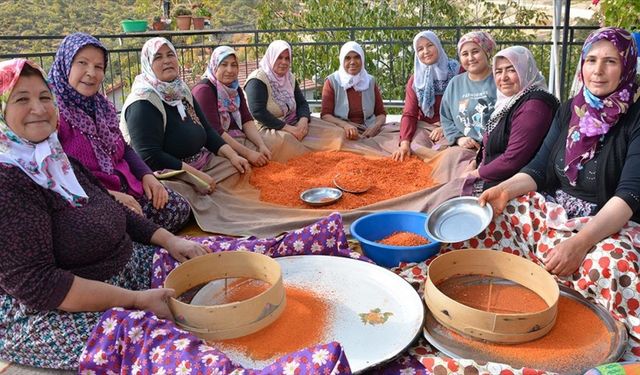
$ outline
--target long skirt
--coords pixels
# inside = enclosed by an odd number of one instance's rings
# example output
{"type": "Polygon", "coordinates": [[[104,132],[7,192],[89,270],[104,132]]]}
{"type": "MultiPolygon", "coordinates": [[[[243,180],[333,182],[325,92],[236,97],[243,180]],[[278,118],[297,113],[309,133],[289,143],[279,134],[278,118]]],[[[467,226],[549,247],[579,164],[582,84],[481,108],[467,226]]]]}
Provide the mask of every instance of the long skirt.
{"type": "Polygon", "coordinates": [[[144,195],[137,199],[142,208],[145,217],[171,232],[174,233],[183,228],[189,219],[191,213],[191,209],[189,203],[186,198],[171,189],[165,187],[168,194],[168,200],[165,206],[160,209],[156,209],[151,201],[144,195]]]}

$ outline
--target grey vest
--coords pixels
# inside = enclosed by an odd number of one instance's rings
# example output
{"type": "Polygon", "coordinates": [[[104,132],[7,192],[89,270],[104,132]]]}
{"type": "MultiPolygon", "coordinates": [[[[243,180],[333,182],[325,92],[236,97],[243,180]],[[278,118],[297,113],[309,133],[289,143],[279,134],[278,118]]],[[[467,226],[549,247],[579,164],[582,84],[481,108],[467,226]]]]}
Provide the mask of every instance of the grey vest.
{"type": "MultiPolygon", "coordinates": [[[[348,120],[349,106],[346,90],[341,87],[339,76],[337,71],[327,77],[334,91],[334,116],[344,120],[348,120]]],[[[362,106],[365,120],[365,125],[367,128],[374,125],[376,117],[374,113],[375,105],[375,79],[371,76],[369,86],[366,90],[362,91],[362,106]]]]}

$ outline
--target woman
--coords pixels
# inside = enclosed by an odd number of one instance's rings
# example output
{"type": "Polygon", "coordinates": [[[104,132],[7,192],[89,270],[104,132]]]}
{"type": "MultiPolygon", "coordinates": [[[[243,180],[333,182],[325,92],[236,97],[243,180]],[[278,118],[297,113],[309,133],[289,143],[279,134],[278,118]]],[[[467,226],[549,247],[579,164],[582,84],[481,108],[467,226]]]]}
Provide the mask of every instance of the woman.
{"type": "Polygon", "coordinates": [[[227,46],[219,46],[213,52],[203,80],[192,89],[192,93],[197,102],[203,105],[202,110],[207,120],[230,146],[240,155],[247,159],[254,166],[265,166],[271,158],[271,153],[258,132],[250,113],[242,90],[239,86],[238,79],[239,68],[235,50],[227,46]]]}
{"type": "Polygon", "coordinates": [[[584,84],[578,94],[560,107],[549,132],[535,158],[515,176],[484,192],[480,197],[481,204],[490,203],[497,215],[494,230],[487,230],[485,244],[523,255],[542,265],[565,284],[602,305],[627,327],[631,338],[624,359],[637,361],[640,357],[640,319],[638,312],[640,297],[638,278],[640,244],[636,238],[640,231],[640,167],[640,107],[638,87],[635,81],[637,48],[630,34],[620,28],[602,28],[591,33],[584,44],[581,55],[579,79],[584,84]]]}
{"type": "Polygon", "coordinates": [[[340,52],[340,65],[339,69],[326,78],[322,92],[322,99],[321,118],[343,129],[347,139],[355,140],[360,137],[369,138],[378,134],[386,121],[386,114],[379,88],[374,79],[364,68],[365,62],[364,51],[358,43],[351,41],[342,46],[340,52]]]}
{"type": "MultiPolygon", "coordinates": [[[[207,246],[180,238],[116,202],[96,178],[78,162],[67,157],[58,141],[56,130],[58,117],[54,95],[45,82],[45,73],[34,63],[21,59],[0,62],[0,200],[7,216],[1,222],[0,261],[0,360],[37,367],[76,370],[80,373],[103,373],[135,372],[135,367],[146,373],[176,373],[192,366],[204,373],[226,373],[241,369],[219,351],[174,325],[167,301],[175,292],[169,288],[149,289],[161,285],[166,274],[179,262],[214,251],[241,249],[261,252],[273,256],[308,254],[320,243],[326,255],[351,256],[339,215],[334,215],[278,239],[235,239],[227,237],[213,237],[201,239],[207,246]],[[141,243],[160,245],[162,249],[141,243]],[[160,360],[165,356],[176,361],[160,360]]],[[[336,358],[328,360],[319,371],[349,370],[340,345],[332,343],[317,348],[336,358]]],[[[313,350],[294,353],[301,359],[312,362],[313,350]]],[[[275,362],[270,369],[282,373],[287,359],[275,362]]]]}
{"type": "Polygon", "coordinates": [[[309,131],[309,124],[311,113],[307,102],[299,87],[298,83],[290,70],[292,54],[290,45],[282,40],[276,40],[270,44],[264,56],[259,63],[259,68],[250,74],[246,81],[244,89],[247,96],[247,101],[252,115],[264,131],[273,130],[279,130],[289,133],[299,141],[302,141],[309,131]]]}
{"type": "Polygon", "coordinates": [[[58,137],[66,153],[79,161],[102,182],[114,198],[131,209],[172,232],[179,230],[189,218],[190,208],[186,199],[174,191],[166,189],[155,177],[152,172],[130,146],[126,144],[119,129],[119,120],[115,107],[99,91],[104,79],[108,60],[106,48],[94,37],[83,33],[76,33],[68,36],[63,40],[57,52],[49,77],[58,100],[60,115],[58,137]]]}
{"type": "Polygon", "coordinates": [[[414,73],[409,79],[406,86],[405,102],[400,127],[400,146],[392,155],[392,159],[402,161],[411,154],[411,141],[425,145],[429,148],[444,138],[443,131],[440,125],[440,105],[443,93],[451,79],[460,72],[460,65],[456,60],[448,58],[438,37],[431,31],[423,31],[414,36],[413,45],[415,53],[414,58],[414,73]],[[421,129],[418,134],[418,122],[426,123],[421,125],[421,129]]]}
{"type": "Polygon", "coordinates": [[[493,111],[496,99],[496,84],[491,73],[491,66],[489,62],[495,48],[495,43],[493,39],[487,32],[475,31],[463,35],[457,44],[457,51],[462,66],[466,72],[453,77],[449,83],[443,95],[440,107],[441,128],[449,145],[455,145],[468,149],[478,149],[482,140],[482,135],[487,121],[493,111]]]}
{"type": "Polygon", "coordinates": [[[125,134],[129,135],[132,146],[149,166],[154,170],[183,170],[197,177],[205,183],[206,187],[203,192],[212,193],[216,183],[215,178],[204,172],[215,163],[220,163],[213,155],[218,155],[227,159],[239,173],[246,173],[251,168],[246,159],[239,156],[219,135],[208,123],[198,104],[193,98],[187,85],[179,76],[178,58],[174,46],[165,38],[158,37],[148,40],[143,46],[141,56],[141,73],[135,79],[131,92],[126,101],[121,114],[121,128],[125,134]]]}
{"type": "Polygon", "coordinates": [[[482,146],[471,166],[472,170],[468,173],[469,181],[475,181],[475,192],[479,193],[513,176],[534,157],[551,126],[554,115],[559,104],[557,99],[548,92],[544,79],[537,67],[534,57],[527,48],[520,46],[513,46],[500,51],[494,58],[493,69],[498,99],[495,110],[488,122],[484,134],[482,146]]]}
{"type": "Polygon", "coordinates": [[[172,317],[165,300],[174,293],[168,289],[149,289],[152,257],[156,248],[142,243],[162,246],[175,258],[182,261],[206,253],[206,248],[193,242],[182,239],[117,203],[96,178],[77,161],[68,159],[57,138],[56,130],[58,119],[54,96],[45,82],[45,74],[38,66],[23,59],[0,62],[0,74],[3,78],[0,99],[3,111],[0,117],[0,198],[5,212],[12,214],[0,223],[3,235],[0,244],[3,260],[0,267],[0,358],[24,364],[56,368],[74,368],[83,349],[86,338],[104,310],[117,306],[153,311],[160,318],[172,317]]]}

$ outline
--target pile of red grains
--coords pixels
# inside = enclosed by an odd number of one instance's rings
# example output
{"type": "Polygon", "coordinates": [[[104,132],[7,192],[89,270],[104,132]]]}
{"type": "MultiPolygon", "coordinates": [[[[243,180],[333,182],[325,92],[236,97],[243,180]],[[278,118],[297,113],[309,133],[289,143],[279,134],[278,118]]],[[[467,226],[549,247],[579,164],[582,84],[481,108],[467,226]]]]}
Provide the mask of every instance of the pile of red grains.
{"type": "Polygon", "coordinates": [[[410,232],[398,231],[376,242],[387,245],[394,246],[416,246],[425,245],[431,242],[423,236],[410,232]]]}
{"type": "Polygon", "coordinates": [[[299,200],[300,193],[311,188],[333,186],[333,179],[338,174],[348,174],[350,186],[358,186],[373,183],[370,189],[361,194],[345,193],[336,203],[320,207],[324,209],[354,209],[428,188],[437,184],[431,177],[431,168],[420,159],[413,157],[403,162],[397,162],[388,157],[384,158],[374,158],[348,152],[334,151],[308,153],[292,159],[285,164],[272,161],[263,167],[254,169],[249,182],[260,191],[260,200],[266,202],[292,207],[305,208],[314,208],[299,200]]]}
{"type": "MultiPolygon", "coordinates": [[[[563,373],[575,373],[577,369],[588,368],[605,360],[610,350],[612,338],[607,328],[595,312],[578,301],[561,295],[558,305],[558,313],[555,325],[546,335],[539,339],[521,344],[505,345],[490,343],[462,336],[452,331],[445,329],[451,338],[475,352],[475,358],[482,358],[496,362],[509,364],[515,368],[524,367],[540,369],[563,373]]],[[[488,302],[494,312],[533,312],[547,307],[530,294],[536,294],[523,286],[498,284],[473,286],[458,285],[458,287],[449,288],[445,285],[446,293],[439,284],[439,289],[454,299],[473,307],[485,309],[490,286],[492,299],[488,302]]],[[[455,284],[453,279],[443,281],[451,285],[455,284]]]]}
{"type": "MultiPolygon", "coordinates": [[[[263,329],[250,335],[238,338],[221,341],[217,343],[223,352],[228,349],[237,350],[253,360],[267,360],[287,353],[294,352],[307,347],[323,343],[328,332],[329,322],[333,314],[330,302],[308,289],[290,286],[285,286],[286,294],[286,307],[282,314],[275,322],[263,329]]],[[[258,290],[250,291],[252,284],[248,283],[245,288],[248,295],[259,294],[258,290]]]]}

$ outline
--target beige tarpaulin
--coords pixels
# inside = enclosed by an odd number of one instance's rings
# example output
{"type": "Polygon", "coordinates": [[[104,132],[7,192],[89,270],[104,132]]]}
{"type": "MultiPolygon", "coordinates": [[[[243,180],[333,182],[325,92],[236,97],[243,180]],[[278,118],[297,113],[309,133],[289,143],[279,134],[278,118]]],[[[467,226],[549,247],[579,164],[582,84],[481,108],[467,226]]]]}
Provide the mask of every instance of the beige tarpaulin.
{"type": "MultiPolygon", "coordinates": [[[[259,201],[259,191],[249,184],[249,175],[239,175],[226,159],[215,156],[206,168],[208,173],[218,182],[215,191],[209,195],[198,194],[191,185],[179,180],[164,180],[169,187],[187,197],[191,204],[197,223],[204,232],[243,236],[247,235],[264,236],[271,236],[290,230],[294,230],[330,214],[334,210],[290,208],[259,201]]],[[[310,125],[310,131],[303,141],[299,142],[288,133],[270,130],[262,133],[273,154],[273,159],[280,162],[285,162],[290,158],[312,151],[329,150],[349,151],[367,155],[388,157],[397,148],[399,136],[399,126],[396,122],[385,125],[382,132],[374,138],[356,141],[345,140],[342,129],[321,120],[313,118],[310,125]]],[[[455,180],[448,183],[445,189],[439,189],[440,185],[427,189],[353,210],[341,211],[346,226],[364,214],[382,210],[403,210],[426,211],[442,201],[459,194],[461,182],[455,180]]],[[[421,136],[417,136],[412,146],[413,153],[423,158],[425,162],[433,164],[435,180],[442,182],[448,181],[459,172],[458,158],[447,157],[447,162],[440,163],[441,156],[448,152],[438,152],[430,148],[430,143],[421,136]]]]}

